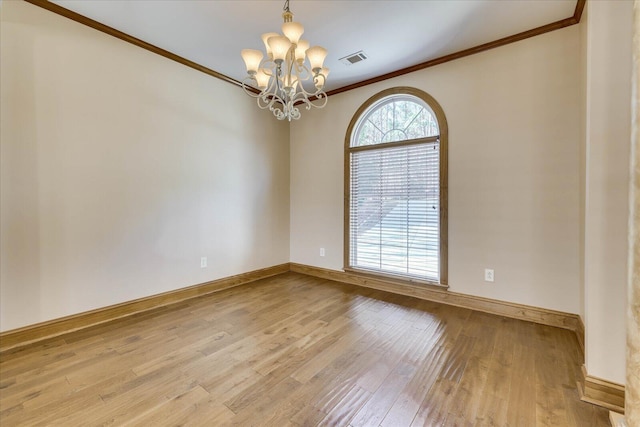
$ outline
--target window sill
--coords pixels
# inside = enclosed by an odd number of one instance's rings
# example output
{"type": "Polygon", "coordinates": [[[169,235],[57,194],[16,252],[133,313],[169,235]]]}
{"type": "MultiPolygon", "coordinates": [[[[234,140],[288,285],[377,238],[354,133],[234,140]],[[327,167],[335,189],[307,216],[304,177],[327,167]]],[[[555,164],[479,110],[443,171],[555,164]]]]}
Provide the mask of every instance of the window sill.
{"type": "Polygon", "coordinates": [[[345,273],[364,279],[376,280],[392,284],[419,289],[430,289],[442,291],[448,290],[449,286],[447,285],[425,280],[404,278],[390,274],[381,273],[349,267],[342,268],[345,273]]]}

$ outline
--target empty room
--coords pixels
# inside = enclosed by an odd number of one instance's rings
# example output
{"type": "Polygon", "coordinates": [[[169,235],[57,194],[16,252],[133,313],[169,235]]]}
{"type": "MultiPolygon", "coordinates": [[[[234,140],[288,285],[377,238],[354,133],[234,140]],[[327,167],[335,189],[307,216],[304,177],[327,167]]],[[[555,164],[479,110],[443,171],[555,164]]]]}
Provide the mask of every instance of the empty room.
{"type": "Polygon", "coordinates": [[[640,427],[640,193],[638,95],[640,60],[640,2],[632,0],[334,0],[0,0],[0,426],[576,426],[640,427]]]}

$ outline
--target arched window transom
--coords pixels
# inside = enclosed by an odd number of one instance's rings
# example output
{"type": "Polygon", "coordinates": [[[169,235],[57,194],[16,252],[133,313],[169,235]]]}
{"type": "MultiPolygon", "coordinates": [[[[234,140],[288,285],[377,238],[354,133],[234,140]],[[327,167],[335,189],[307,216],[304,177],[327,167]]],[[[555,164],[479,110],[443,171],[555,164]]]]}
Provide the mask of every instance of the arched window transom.
{"type": "Polygon", "coordinates": [[[425,102],[415,96],[403,95],[397,95],[388,97],[373,105],[369,109],[359,121],[351,143],[351,147],[371,145],[422,138],[439,135],[438,123],[432,110],[425,102]]]}

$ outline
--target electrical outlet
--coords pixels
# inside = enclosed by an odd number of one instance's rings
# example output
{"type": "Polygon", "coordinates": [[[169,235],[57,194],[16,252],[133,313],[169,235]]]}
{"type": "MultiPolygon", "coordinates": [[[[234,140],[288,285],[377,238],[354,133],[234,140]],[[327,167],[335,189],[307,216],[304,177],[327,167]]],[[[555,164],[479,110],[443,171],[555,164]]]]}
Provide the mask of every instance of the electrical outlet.
{"type": "Polygon", "coordinates": [[[200,264],[201,268],[206,268],[207,266],[207,257],[201,257],[201,262],[200,264]]]}
{"type": "Polygon", "coordinates": [[[320,248],[320,256],[323,257],[325,256],[325,248],[320,248]]]}
{"type": "Polygon", "coordinates": [[[485,269],[484,278],[485,281],[488,282],[494,282],[494,270],[492,269],[485,269]]]}

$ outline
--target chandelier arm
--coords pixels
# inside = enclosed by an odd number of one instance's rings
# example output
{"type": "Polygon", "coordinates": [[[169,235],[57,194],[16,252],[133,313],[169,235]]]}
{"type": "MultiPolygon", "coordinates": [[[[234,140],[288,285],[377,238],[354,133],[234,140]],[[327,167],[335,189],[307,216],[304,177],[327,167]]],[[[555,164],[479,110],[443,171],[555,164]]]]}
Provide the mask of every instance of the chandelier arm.
{"type": "Polygon", "coordinates": [[[295,49],[293,44],[287,55],[287,59],[286,63],[287,63],[288,74],[290,75],[294,75],[294,71],[296,63],[295,58],[295,49]]]}
{"type": "Polygon", "coordinates": [[[277,93],[277,73],[273,68],[271,73],[268,85],[263,91],[263,94],[272,94],[276,95],[277,93]]]}
{"type": "Polygon", "coordinates": [[[257,100],[258,106],[262,109],[268,109],[272,110],[273,105],[276,103],[284,104],[283,100],[278,96],[274,94],[268,93],[263,93],[257,100]]]}
{"type": "Polygon", "coordinates": [[[323,88],[326,82],[326,77],[320,73],[316,74],[311,72],[304,64],[296,64],[295,71],[298,78],[299,83],[298,87],[300,91],[304,93],[306,97],[316,96],[323,89],[318,89],[318,84],[321,78],[322,79],[322,83],[319,88],[323,88]],[[307,91],[302,83],[303,81],[307,81],[312,80],[315,87],[315,91],[311,92],[307,91]]]}
{"type": "Polygon", "coordinates": [[[247,76],[241,81],[241,85],[246,94],[254,98],[259,98],[262,94],[262,92],[256,93],[255,91],[260,89],[256,89],[253,85],[249,84],[249,82],[254,82],[256,81],[254,77],[250,75],[248,76],[247,76]]]}
{"type": "Polygon", "coordinates": [[[296,99],[292,100],[296,104],[305,104],[307,110],[310,110],[312,107],[320,109],[324,107],[327,104],[328,98],[325,91],[319,91],[308,96],[305,96],[301,94],[296,94],[296,99]]]}
{"type": "Polygon", "coordinates": [[[318,108],[320,109],[325,107],[327,103],[328,99],[326,92],[322,91],[318,93],[315,96],[316,99],[314,101],[310,101],[310,103],[313,107],[318,108]],[[320,101],[318,102],[316,104],[316,101],[320,101]]]}
{"type": "Polygon", "coordinates": [[[291,100],[292,103],[309,102],[309,96],[313,96],[313,94],[311,94],[305,91],[301,90],[294,95],[291,100]]]}
{"type": "Polygon", "coordinates": [[[287,99],[286,94],[284,94],[282,86],[281,87],[282,69],[281,64],[277,65],[277,66],[275,70],[275,74],[274,78],[275,86],[274,94],[279,97],[282,101],[286,101],[287,99]],[[284,95],[282,96],[278,95],[280,94],[284,95]]]}
{"type": "Polygon", "coordinates": [[[305,98],[316,96],[321,90],[316,89],[314,92],[310,92],[306,90],[303,86],[299,85],[299,90],[300,91],[296,92],[295,98],[298,98],[298,96],[305,98]]]}
{"type": "Polygon", "coordinates": [[[289,101],[285,107],[285,110],[284,115],[289,121],[294,120],[298,120],[301,116],[301,114],[299,108],[295,106],[295,105],[293,101],[289,101]]]}
{"type": "Polygon", "coordinates": [[[274,103],[278,102],[282,103],[282,99],[278,96],[275,89],[276,83],[276,79],[271,78],[267,87],[261,91],[259,95],[254,97],[258,99],[257,100],[258,108],[265,109],[270,108],[274,103]]]}
{"type": "MultiPolygon", "coordinates": [[[[326,83],[326,77],[325,75],[321,73],[318,73],[313,76],[314,85],[321,87],[319,88],[324,88],[324,87],[326,83]],[[322,84],[319,84],[320,77],[322,80],[322,84]]],[[[321,90],[322,92],[322,89],[318,89],[321,90]]]]}
{"type": "MultiPolygon", "coordinates": [[[[270,96],[277,97],[281,101],[282,101],[276,94],[274,90],[274,86],[277,79],[270,79],[269,86],[258,93],[254,92],[261,89],[257,89],[249,83],[257,83],[255,76],[251,75],[248,75],[241,81],[241,85],[246,94],[254,98],[257,98],[260,106],[260,98],[265,102],[270,96]]],[[[262,106],[261,106],[261,108],[267,108],[262,106]]]]}
{"type": "Polygon", "coordinates": [[[323,93],[326,98],[326,94],[323,89],[315,88],[315,91],[311,92],[306,90],[303,85],[299,85],[299,90],[296,94],[294,98],[296,98],[296,100],[300,100],[307,99],[313,97],[320,98],[323,93]]]}
{"type": "Polygon", "coordinates": [[[273,60],[269,58],[264,58],[260,64],[260,68],[262,68],[267,75],[272,76],[274,75],[274,71],[277,67],[277,64],[273,60]]]}
{"type": "Polygon", "coordinates": [[[296,74],[301,81],[306,81],[310,79],[313,75],[313,74],[305,64],[296,62],[295,67],[296,74]]]}

